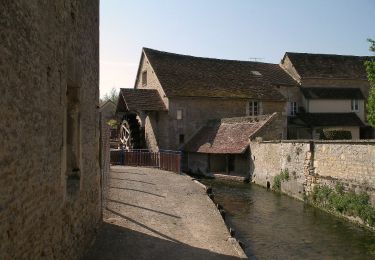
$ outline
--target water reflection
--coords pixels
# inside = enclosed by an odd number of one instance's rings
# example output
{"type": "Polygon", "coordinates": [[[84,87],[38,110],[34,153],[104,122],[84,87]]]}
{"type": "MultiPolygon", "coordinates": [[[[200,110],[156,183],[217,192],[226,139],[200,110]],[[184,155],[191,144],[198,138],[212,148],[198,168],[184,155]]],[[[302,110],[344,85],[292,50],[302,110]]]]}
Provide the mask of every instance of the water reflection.
{"type": "Polygon", "coordinates": [[[276,194],[256,185],[216,180],[201,180],[204,184],[212,186],[215,194],[215,201],[222,204],[227,213],[227,219],[230,225],[236,229],[236,236],[246,244],[245,252],[252,259],[375,259],[375,233],[321,211],[284,195],[276,194]]]}

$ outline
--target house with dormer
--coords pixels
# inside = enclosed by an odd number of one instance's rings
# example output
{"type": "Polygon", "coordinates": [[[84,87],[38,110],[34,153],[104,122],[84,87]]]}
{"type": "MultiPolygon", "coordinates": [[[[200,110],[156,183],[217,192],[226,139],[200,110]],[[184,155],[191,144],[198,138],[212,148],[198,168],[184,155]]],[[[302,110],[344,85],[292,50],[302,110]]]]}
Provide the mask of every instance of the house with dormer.
{"type": "Polygon", "coordinates": [[[237,166],[245,169],[240,162],[248,161],[245,152],[250,136],[264,126],[260,121],[270,124],[269,117],[277,111],[279,126],[274,128],[278,132],[273,134],[274,139],[286,138],[287,128],[287,121],[286,114],[287,100],[281,92],[279,88],[297,88],[296,82],[279,64],[206,58],[183,55],[143,48],[134,87],[133,89],[121,89],[117,110],[129,124],[129,128],[139,128],[138,137],[130,138],[135,141],[130,146],[138,148],[147,148],[153,150],[183,150],[195,160],[197,166],[201,160],[200,171],[210,171],[209,166],[215,167],[215,162],[225,161],[231,161],[234,167],[218,167],[223,170],[227,169],[235,171],[237,166]],[[228,147],[220,152],[216,149],[202,149],[197,145],[189,145],[189,152],[185,148],[186,144],[194,138],[200,140],[201,144],[206,147],[217,143],[215,137],[226,141],[220,144],[221,148],[228,147]],[[229,131],[228,122],[232,122],[234,129],[241,129],[245,135],[238,135],[236,131],[229,131]],[[237,143],[246,145],[238,149],[228,149],[237,143]],[[226,122],[219,123],[224,117],[226,122]],[[215,126],[217,130],[226,129],[214,132],[215,126]],[[230,118],[236,118],[233,122],[230,118]]]}
{"type": "Polygon", "coordinates": [[[351,132],[352,139],[357,139],[374,138],[374,129],[368,125],[366,118],[366,110],[365,105],[368,97],[370,85],[368,81],[364,63],[369,57],[325,54],[296,53],[286,52],[280,64],[290,76],[294,78],[298,85],[299,91],[295,98],[294,102],[290,104],[289,108],[291,112],[288,115],[288,139],[318,139],[322,129],[331,130],[345,130],[351,132]]]}

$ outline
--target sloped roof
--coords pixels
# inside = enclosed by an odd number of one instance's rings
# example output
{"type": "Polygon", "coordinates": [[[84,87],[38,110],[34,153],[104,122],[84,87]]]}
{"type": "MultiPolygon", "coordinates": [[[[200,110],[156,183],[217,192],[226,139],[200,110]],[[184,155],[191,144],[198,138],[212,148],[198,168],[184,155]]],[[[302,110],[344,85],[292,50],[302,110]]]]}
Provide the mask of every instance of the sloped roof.
{"type": "Polygon", "coordinates": [[[367,79],[367,76],[364,64],[364,62],[371,57],[365,56],[334,55],[332,54],[322,54],[300,53],[286,52],[286,53],[283,59],[288,56],[301,78],[332,78],[355,79],[367,79]]]}
{"type": "Polygon", "coordinates": [[[298,115],[298,118],[308,125],[309,127],[330,126],[364,126],[364,125],[360,118],[354,113],[302,113],[298,115]]]}
{"type": "Polygon", "coordinates": [[[155,89],[136,89],[122,88],[120,91],[120,97],[126,106],[127,110],[132,111],[165,111],[166,108],[157,90],[155,89]]]}
{"type": "Polygon", "coordinates": [[[364,99],[364,97],[360,89],[358,88],[350,88],[330,87],[332,88],[324,87],[302,87],[301,90],[305,98],[310,99],[364,99]]]}
{"type": "Polygon", "coordinates": [[[100,105],[99,111],[102,111],[105,107],[109,106],[113,106],[115,109],[116,105],[113,101],[109,99],[109,100],[106,101],[101,104],[100,105]]]}
{"type": "Polygon", "coordinates": [[[262,63],[258,62],[225,60],[196,57],[165,52],[144,48],[143,50],[155,72],[167,96],[206,97],[252,98],[256,99],[273,100],[284,100],[283,95],[271,84],[286,85],[296,85],[295,81],[277,64],[262,63]],[[251,71],[258,71],[262,76],[257,75],[251,71]]]}
{"type": "Polygon", "coordinates": [[[255,120],[253,117],[246,117],[226,118],[219,120],[210,121],[207,125],[203,127],[184,145],[183,150],[189,152],[224,154],[239,154],[244,152],[247,148],[249,144],[249,138],[259,131],[266,123],[271,121],[276,115],[276,113],[270,115],[261,117],[255,120]]]}

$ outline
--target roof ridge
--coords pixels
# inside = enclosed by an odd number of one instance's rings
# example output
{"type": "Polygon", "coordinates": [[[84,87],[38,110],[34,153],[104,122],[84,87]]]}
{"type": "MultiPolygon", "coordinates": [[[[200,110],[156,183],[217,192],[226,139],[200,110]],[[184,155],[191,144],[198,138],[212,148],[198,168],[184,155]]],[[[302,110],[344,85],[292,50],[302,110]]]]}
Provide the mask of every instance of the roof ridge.
{"type": "Polygon", "coordinates": [[[163,51],[145,47],[143,47],[143,50],[154,52],[157,52],[163,54],[178,56],[190,58],[201,59],[212,60],[226,62],[243,62],[247,63],[260,64],[275,65],[279,66],[279,64],[277,63],[262,62],[254,61],[241,60],[233,59],[226,59],[218,58],[204,57],[191,55],[187,54],[183,54],[171,52],[163,51]]]}
{"type": "Polygon", "coordinates": [[[300,52],[287,52],[284,54],[289,54],[304,55],[321,56],[328,56],[345,57],[349,57],[364,58],[368,58],[373,56],[367,56],[348,54],[341,54],[323,53],[318,53],[300,52]]]}

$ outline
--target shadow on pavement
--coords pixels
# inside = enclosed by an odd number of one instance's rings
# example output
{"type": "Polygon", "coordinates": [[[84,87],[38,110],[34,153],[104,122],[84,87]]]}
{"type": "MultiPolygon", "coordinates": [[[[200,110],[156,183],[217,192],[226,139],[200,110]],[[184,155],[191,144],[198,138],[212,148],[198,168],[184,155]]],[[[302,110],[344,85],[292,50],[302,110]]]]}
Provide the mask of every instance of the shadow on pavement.
{"type": "Polygon", "coordinates": [[[151,195],[163,198],[164,198],[166,197],[158,194],[157,194],[141,190],[128,188],[119,187],[111,186],[108,188],[119,189],[126,190],[135,191],[151,195]]]}
{"type": "Polygon", "coordinates": [[[135,207],[141,209],[142,209],[153,212],[161,214],[172,217],[177,218],[182,218],[176,215],[171,214],[156,210],[140,206],[132,204],[126,203],[121,201],[110,199],[107,200],[107,201],[115,203],[117,203],[127,206],[135,207]]]}
{"type": "Polygon", "coordinates": [[[156,185],[156,184],[149,182],[144,181],[136,180],[126,178],[122,178],[112,177],[109,179],[120,180],[124,180],[133,182],[137,182],[145,184],[156,185]]]}
{"type": "Polygon", "coordinates": [[[96,240],[82,260],[100,260],[147,259],[229,259],[240,259],[236,257],[219,254],[211,251],[190,246],[186,244],[176,241],[171,241],[149,235],[112,224],[104,222],[98,233],[96,240]]]}

